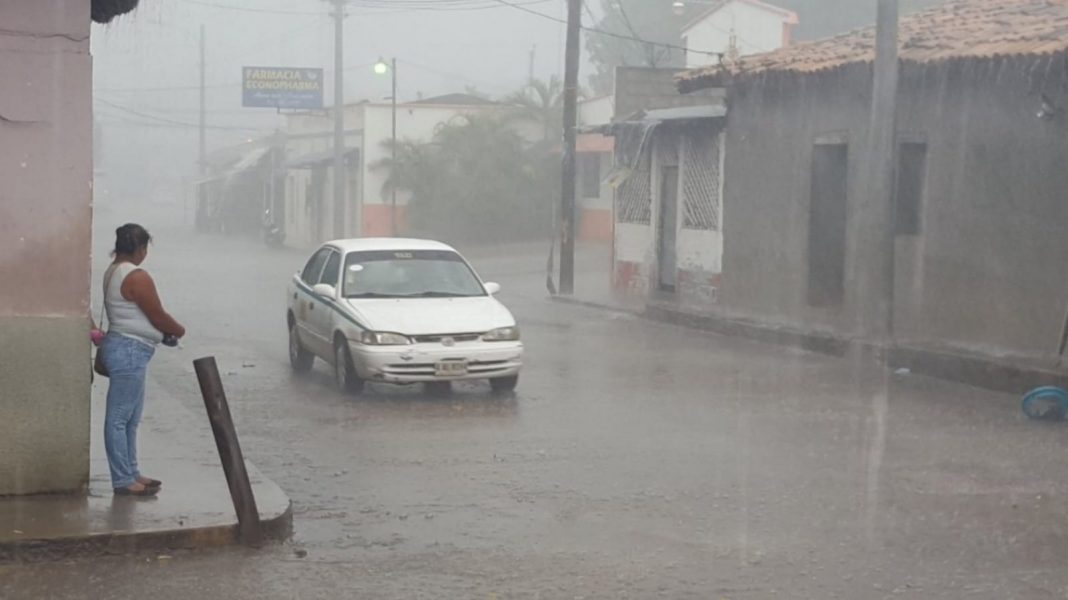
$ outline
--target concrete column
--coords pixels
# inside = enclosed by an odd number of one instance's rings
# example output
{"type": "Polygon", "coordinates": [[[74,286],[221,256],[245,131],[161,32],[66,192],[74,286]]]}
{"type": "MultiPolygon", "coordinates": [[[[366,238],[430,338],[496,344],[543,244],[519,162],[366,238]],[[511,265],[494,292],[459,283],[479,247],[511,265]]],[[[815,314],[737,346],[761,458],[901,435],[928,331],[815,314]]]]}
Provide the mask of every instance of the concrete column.
{"type": "Polygon", "coordinates": [[[90,404],[90,351],[88,331],[92,205],[92,140],[90,29],[90,2],[61,0],[5,0],[0,3],[0,77],[0,249],[0,495],[83,491],[89,476],[90,404]]]}

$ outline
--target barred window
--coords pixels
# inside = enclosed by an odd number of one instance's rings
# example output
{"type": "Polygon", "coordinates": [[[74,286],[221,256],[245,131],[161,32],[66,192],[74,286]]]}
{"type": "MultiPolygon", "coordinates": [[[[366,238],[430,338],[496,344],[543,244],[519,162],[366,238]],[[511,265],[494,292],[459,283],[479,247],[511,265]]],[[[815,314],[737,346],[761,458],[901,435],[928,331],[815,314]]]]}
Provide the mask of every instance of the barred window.
{"type": "Polygon", "coordinates": [[[647,152],[640,161],[638,168],[616,189],[616,201],[618,222],[623,223],[647,225],[651,224],[651,213],[650,158],[647,152]]]}
{"type": "Polygon", "coordinates": [[[720,134],[710,132],[703,134],[684,135],[682,158],[683,167],[682,188],[684,212],[683,221],[683,228],[702,230],[718,230],[720,226],[721,186],[721,177],[720,134]]]}

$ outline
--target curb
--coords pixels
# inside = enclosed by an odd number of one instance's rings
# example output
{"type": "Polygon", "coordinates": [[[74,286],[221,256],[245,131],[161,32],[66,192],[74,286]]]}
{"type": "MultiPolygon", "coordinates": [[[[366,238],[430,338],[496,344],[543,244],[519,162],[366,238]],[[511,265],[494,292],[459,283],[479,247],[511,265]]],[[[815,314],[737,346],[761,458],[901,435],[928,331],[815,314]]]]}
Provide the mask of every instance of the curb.
{"type": "Polygon", "coordinates": [[[550,295],[549,300],[564,304],[579,306],[611,312],[625,314],[629,314],[643,317],[643,313],[639,310],[605,304],[593,301],[589,301],[567,296],[555,295],[550,295]]]}
{"type": "MultiPolygon", "coordinates": [[[[0,564],[23,562],[50,561],[90,556],[131,554],[137,552],[217,547],[239,544],[238,525],[234,524],[182,529],[139,532],[110,532],[88,535],[41,539],[31,539],[0,543],[0,564]]],[[[261,530],[265,540],[279,542],[288,539],[292,533],[292,504],[288,503],[284,512],[272,518],[261,520],[261,530]]]]}
{"type": "MultiPolygon", "coordinates": [[[[888,365],[892,368],[908,368],[914,373],[994,391],[1015,394],[1022,394],[1036,387],[1049,385],[1068,388],[1068,372],[1031,365],[991,356],[895,344],[888,352],[888,365]]],[[[797,348],[839,358],[845,357],[852,349],[872,349],[872,344],[826,333],[809,332],[710,315],[695,314],[656,304],[649,304],[643,309],[631,309],[569,297],[551,296],[551,301],[620,313],[632,314],[652,321],[676,325],[743,339],[780,346],[797,348]]]]}

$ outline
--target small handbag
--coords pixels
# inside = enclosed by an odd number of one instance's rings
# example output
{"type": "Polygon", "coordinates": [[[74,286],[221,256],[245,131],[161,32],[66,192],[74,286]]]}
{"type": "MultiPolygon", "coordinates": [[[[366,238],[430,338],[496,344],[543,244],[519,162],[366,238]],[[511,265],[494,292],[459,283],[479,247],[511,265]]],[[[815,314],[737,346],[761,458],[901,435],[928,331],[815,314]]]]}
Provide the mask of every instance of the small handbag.
{"type": "MultiPolygon", "coordinates": [[[[93,363],[93,371],[97,374],[103,377],[108,377],[109,373],[103,358],[102,348],[98,347],[93,363]]],[[[103,328],[105,317],[106,319],[106,297],[111,279],[114,272],[114,266],[109,267],[104,283],[104,299],[99,322],[99,326],[103,328]]]]}

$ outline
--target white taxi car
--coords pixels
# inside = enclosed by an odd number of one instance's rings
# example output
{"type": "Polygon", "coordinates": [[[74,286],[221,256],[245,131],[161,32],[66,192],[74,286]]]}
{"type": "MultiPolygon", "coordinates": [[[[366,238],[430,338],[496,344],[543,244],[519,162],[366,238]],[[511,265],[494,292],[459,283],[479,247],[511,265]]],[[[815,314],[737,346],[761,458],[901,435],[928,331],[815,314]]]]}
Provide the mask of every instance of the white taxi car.
{"type": "Polygon", "coordinates": [[[439,388],[457,380],[487,379],[495,392],[511,392],[517,385],[523,350],[519,329],[512,314],[494,296],[501,286],[483,282],[457,250],[439,242],[407,239],[367,239],[330,241],[317,250],[288,286],[289,358],[294,371],[309,371],[316,356],[333,365],[337,388],[350,394],[360,391],[366,381],[401,384],[426,383],[439,388]]]}

